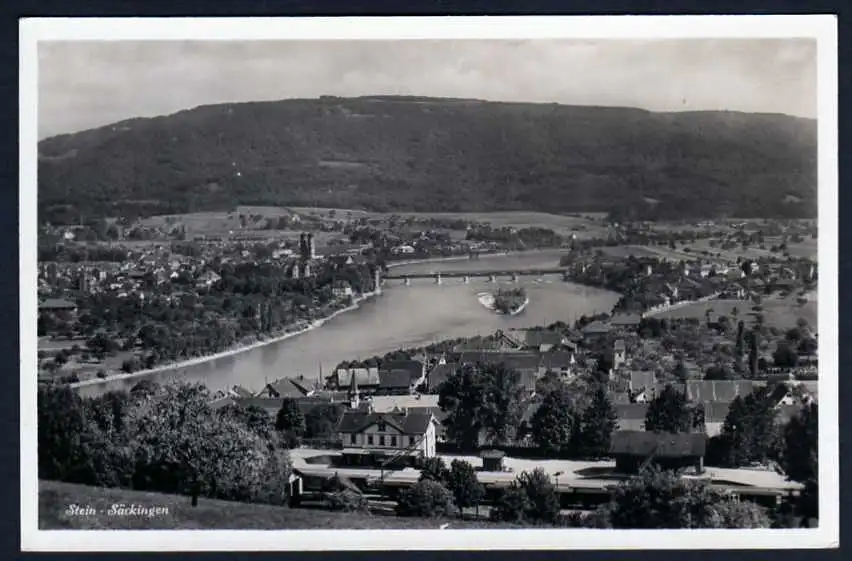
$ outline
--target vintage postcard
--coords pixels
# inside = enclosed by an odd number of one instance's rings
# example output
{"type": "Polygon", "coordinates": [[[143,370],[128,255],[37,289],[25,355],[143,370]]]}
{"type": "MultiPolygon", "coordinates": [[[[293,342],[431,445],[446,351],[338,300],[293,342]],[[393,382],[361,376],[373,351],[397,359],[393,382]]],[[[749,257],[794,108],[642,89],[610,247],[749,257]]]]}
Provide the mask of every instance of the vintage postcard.
{"type": "Polygon", "coordinates": [[[837,24],[832,16],[698,17],[353,18],[343,19],[30,19],[21,22],[21,386],[22,548],[29,551],[436,549],[818,548],[838,546],[837,225],[837,24]]]}

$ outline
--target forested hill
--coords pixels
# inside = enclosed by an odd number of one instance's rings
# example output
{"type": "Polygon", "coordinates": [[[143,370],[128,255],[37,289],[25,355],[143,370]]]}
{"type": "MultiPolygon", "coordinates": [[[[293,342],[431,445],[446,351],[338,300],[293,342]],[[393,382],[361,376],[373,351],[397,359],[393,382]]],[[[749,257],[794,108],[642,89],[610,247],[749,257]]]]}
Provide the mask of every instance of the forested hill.
{"type": "Polygon", "coordinates": [[[130,120],[93,130],[46,139],[39,144],[39,195],[41,218],[52,222],[125,213],[132,207],[151,213],[228,209],[237,204],[323,206],[386,211],[447,211],[534,210],[554,212],[619,211],[648,217],[727,216],[816,216],[816,121],[779,115],[726,112],[655,113],[636,109],[376,96],[359,98],[332,98],[204,106],[163,117],[130,120]]]}

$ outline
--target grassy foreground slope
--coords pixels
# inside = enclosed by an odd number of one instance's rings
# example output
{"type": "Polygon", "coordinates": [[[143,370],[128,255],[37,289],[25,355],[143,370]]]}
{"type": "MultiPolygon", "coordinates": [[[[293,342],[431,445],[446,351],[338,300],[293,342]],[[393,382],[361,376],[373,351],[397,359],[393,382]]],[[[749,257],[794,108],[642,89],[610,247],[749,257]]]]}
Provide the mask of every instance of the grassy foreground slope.
{"type": "Polygon", "coordinates": [[[39,484],[39,528],[43,530],[66,529],[89,530],[120,529],[130,530],[149,529],[193,530],[198,529],[261,529],[268,530],[297,529],[437,529],[441,524],[448,523],[455,529],[471,528],[492,529],[511,526],[480,521],[463,521],[456,519],[434,519],[408,518],[352,513],[338,513],[315,509],[282,507],[200,499],[197,507],[192,507],[189,497],[118,489],[109,489],[42,480],[39,484]],[[148,508],[166,508],[167,513],[150,517],[136,516],[111,516],[107,514],[113,504],[136,505],[148,508]],[[66,512],[70,505],[93,507],[98,513],[90,516],[70,515],[66,512]]]}
{"type": "Polygon", "coordinates": [[[39,202],[42,220],[77,222],[81,216],[113,216],[137,207],[152,215],[226,209],[238,205],[324,206],[378,211],[453,212],[528,210],[559,213],[612,211],[639,212],[654,217],[730,215],[771,216],[814,216],[816,212],[816,121],[780,115],[725,112],[655,113],[638,109],[380,96],[356,98],[324,98],[204,106],[163,117],[130,120],[92,130],[46,139],[39,143],[39,202]]]}

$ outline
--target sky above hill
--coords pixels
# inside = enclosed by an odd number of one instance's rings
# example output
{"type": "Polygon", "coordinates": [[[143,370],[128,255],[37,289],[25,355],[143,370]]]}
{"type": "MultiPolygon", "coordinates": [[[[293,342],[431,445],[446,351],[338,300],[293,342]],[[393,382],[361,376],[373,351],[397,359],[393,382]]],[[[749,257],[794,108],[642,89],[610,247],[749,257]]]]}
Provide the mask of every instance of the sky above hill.
{"type": "Polygon", "coordinates": [[[558,40],[376,41],[159,41],[41,42],[38,48],[39,138],[83,130],[134,117],[154,117],[206,104],[318,97],[322,95],[351,96],[385,94],[473,98],[498,101],[553,102],[565,104],[638,107],[654,111],[721,110],[780,113],[816,119],[816,42],[811,40],[690,40],[650,41],[607,40],[595,41],[558,40]]]}

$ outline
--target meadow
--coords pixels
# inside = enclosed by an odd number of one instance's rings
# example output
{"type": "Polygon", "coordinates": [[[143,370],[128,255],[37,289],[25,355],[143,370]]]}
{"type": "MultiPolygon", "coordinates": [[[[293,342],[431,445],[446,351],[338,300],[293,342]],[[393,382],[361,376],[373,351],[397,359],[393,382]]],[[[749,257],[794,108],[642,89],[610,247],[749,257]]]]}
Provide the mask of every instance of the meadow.
{"type": "Polygon", "coordinates": [[[712,310],[712,314],[717,316],[724,315],[729,317],[733,321],[743,320],[748,328],[755,324],[758,312],[763,315],[765,325],[784,330],[795,327],[799,318],[803,318],[812,326],[816,328],[818,324],[818,304],[816,292],[808,293],[808,302],[801,306],[797,301],[798,295],[794,293],[784,297],[777,295],[763,297],[759,306],[760,310],[754,310],[756,304],[750,300],[722,299],[693,303],[680,307],[653,314],[655,318],[678,319],[696,318],[704,321],[708,310],[712,310]],[[733,313],[736,308],[737,314],[733,313]]]}
{"type": "Polygon", "coordinates": [[[454,518],[405,518],[378,514],[334,512],[315,508],[297,508],[232,502],[200,498],[196,507],[191,507],[191,499],[186,496],[96,487],[41,480],[38,486],[38,527],[42,530],[70,529],[75,530],[182,530],[227,529],[253,530],[350,529],[437,529],[445,523],[452,529],[488,529],[511,528],[512,525],[454,518]],[[164,509],[163,514],[150,517],[132,516],[111,516],[106,514],[112,505],[137,505],[141,507],[164,509]],[[96,514],[90,516],[70,515],[67,511],[69,505],[89,506],[96,510],[96,514]]]}

